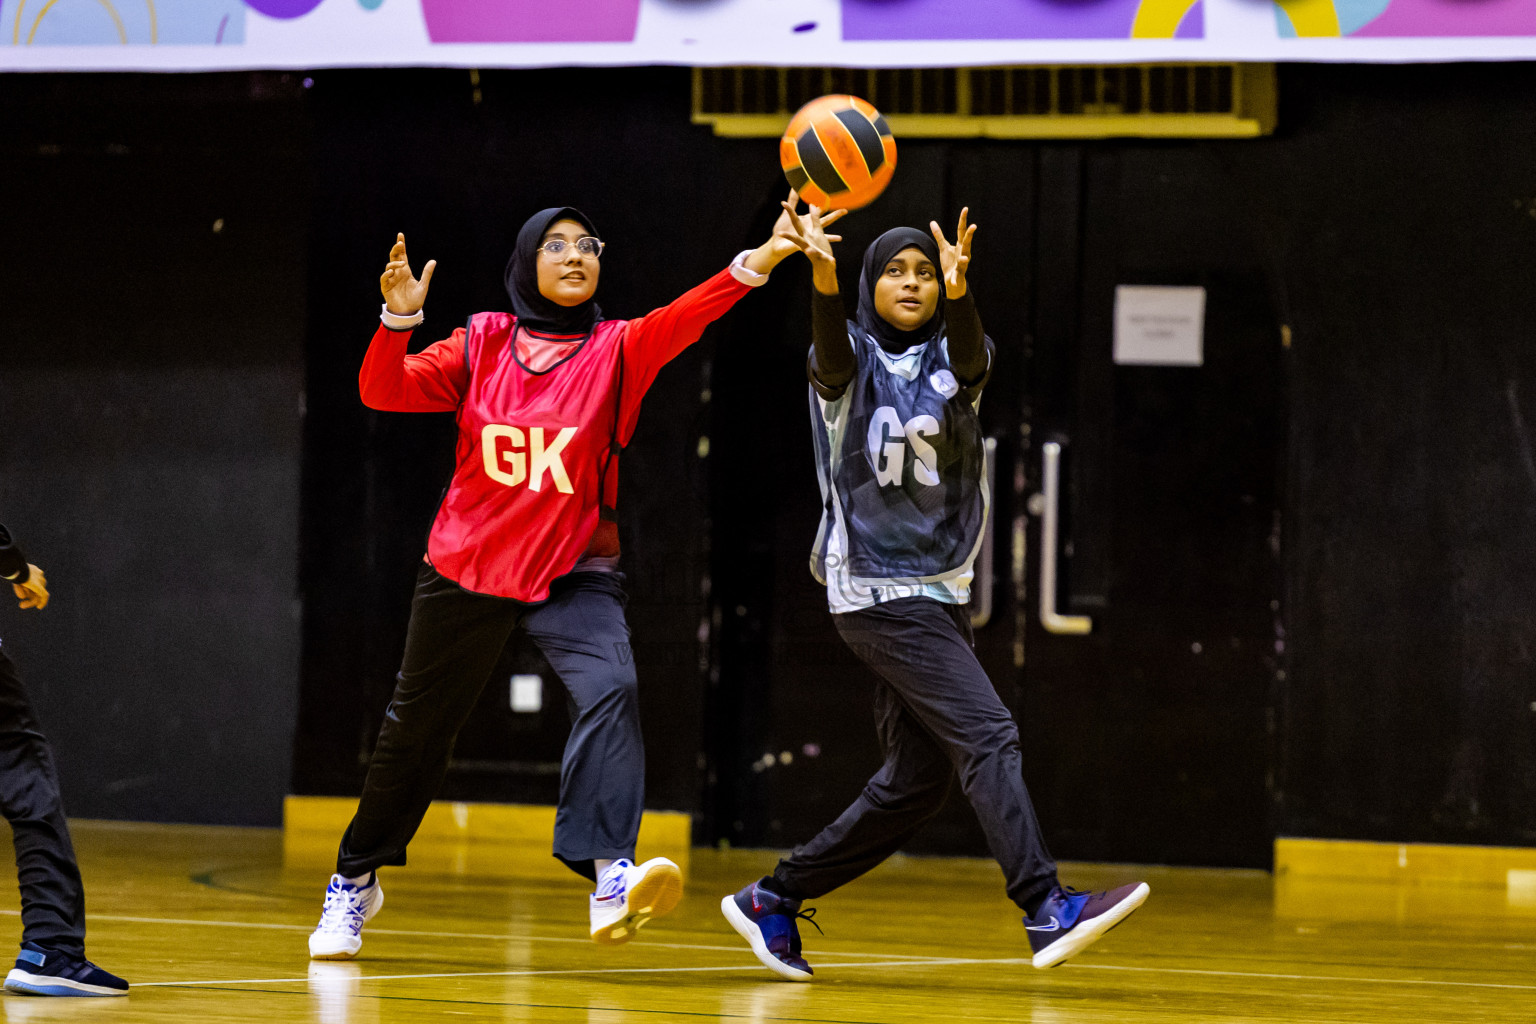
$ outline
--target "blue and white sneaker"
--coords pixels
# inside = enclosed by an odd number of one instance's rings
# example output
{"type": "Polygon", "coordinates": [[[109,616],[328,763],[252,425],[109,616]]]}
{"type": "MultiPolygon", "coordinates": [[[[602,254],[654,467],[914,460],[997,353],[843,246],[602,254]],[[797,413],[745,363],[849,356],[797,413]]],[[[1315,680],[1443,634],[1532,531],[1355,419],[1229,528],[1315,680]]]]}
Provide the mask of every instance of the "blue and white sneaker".
{"type": "Polygon", "coordinates": [[[1123,921],[1145,901],[1150,891],[1147,883],[1133,883],[1104,892],[1082,892],[1059,886],[1053,889],[1034,916],[1023,919],[1034,954],[1032,962],[1035,968],[1055,967],[1081,952],[1123,921]]]}
{"type": "Polygon", "coordinates": [[[801,911],[802,901],[778,895],[754,882],[733,895],[724,897],[721,902],[721,912],[738,934],[746,940],[761,963],[780,977],[793,981],[810,981],[814,972],[802,955],[801,942],[796,922],[799,918],[809,921],[820,931],[813,921],[814,910],[801,911]]]}
{"type": "Polygon", "coordinates": [[[97,997],[126,996],[129,990],[128,982],[97,967],[88,960],[46,948],[31,942],[23,942],[14,967],[3,982],[6,991],[25,995],[77,997],[97,997]]]}
{"type": "Polygon", "coordinates": [[[377,872],[373,872],[371,881],[365,886],[356,886],[338,874],[332,876],[327,888],[321,919],[309,938],[310,958],[317,960],[349,960],[356,956],[362,945],[361,933],[364,925],[382,907],[383,895],[377,872]]]}
{"type": "Polygon", "coordinates": [[[671,912],[681,900],[683,889],[682,872],[675,863],[663,856],[635,865],[626,859],[615,860],[598,880],[597,891],[590,895],[589,906],[591,939],[600,944],[621,944],[627,942],[651,919],[671,912]]]}

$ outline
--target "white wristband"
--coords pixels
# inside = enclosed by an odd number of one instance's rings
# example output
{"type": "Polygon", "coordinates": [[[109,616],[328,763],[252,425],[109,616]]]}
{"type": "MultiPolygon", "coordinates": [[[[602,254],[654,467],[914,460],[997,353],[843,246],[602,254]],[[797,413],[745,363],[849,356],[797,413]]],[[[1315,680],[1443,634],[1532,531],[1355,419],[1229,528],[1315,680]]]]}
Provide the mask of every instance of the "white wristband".
{"type": "Polygon", "coordinates": [[[735,259],[730,266],[731,275],[738,282],[750,287],[759,287],[767,282],[769,278],[768,274],[758,273],[746,267],[745,262],[746,258],[750,256],[754,250],[744,250],[735,259]]]}
{"type": "Polygon", "coordinates": [[[386,302],[381,307],[381,321],[386,327],[397,330],[404,330],[413,328],[424,322],[424,310],[418,310],[414,314],[406,315],[397,314],[390,311],[386,302]]]}

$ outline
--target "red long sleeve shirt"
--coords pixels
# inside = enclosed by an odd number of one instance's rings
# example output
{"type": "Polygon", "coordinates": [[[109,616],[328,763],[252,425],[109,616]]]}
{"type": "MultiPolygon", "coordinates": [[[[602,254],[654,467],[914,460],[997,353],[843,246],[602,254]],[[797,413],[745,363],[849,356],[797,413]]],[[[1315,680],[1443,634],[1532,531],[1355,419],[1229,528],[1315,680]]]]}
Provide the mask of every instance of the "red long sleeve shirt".
{"type": "Polygon", "coordinates": [[[467,325],[415,355],[406,352],[411,331],[376,330],[360,370],[359,385],[363,403],[380,411],[457,413],[456,468],[429,535],[427,558],[439,572],[468,590],[530,602],[546,600],[552,580],[572,570],[583,557],[618,555],[617,523],[601,516],[617,499],[617,452],[633,435],[642,399],[659,371],[750,289],[725,270],[654,312],[630,321],[603,321],[584,341],[542,337],[517,328],[515,317],[500,313],[475,314],[467,325]]]}

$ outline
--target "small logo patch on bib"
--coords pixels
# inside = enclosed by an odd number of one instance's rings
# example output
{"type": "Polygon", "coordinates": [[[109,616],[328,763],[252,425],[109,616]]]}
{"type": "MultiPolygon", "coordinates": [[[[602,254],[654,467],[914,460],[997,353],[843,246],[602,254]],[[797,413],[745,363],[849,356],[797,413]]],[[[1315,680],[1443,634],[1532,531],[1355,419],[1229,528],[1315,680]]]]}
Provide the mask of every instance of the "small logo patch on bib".
{"type": "Polygon", "coordinates": [[[960,389],[958,381],[950,370],[939,370],[930,377],[930,385],[946,399],[954,397],[960,389]]]}

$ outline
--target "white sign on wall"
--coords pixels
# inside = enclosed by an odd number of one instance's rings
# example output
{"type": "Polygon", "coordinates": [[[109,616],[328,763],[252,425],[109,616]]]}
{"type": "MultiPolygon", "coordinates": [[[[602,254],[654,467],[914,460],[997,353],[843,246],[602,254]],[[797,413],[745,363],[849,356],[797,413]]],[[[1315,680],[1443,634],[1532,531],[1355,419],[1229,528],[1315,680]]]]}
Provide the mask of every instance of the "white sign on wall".
{"type": "Polygon", "coordinates": [[[858,0],[211,0],[0,0],[0,70],[193,70],[362,66],[528,67],[561,65],[738,64],[874,67],[1194,61],[1423,61],[1536,59],[1536,0],[858,0]]]}
{"type": "Polygon", "coordinates": [[[1116,364],[1133,365],[1197,366],[1203,365],[1203,334],[1206,293],[1202,287],[1118,286],[1116,294],[1114,328],[1114,360],[1116,364]]]}

